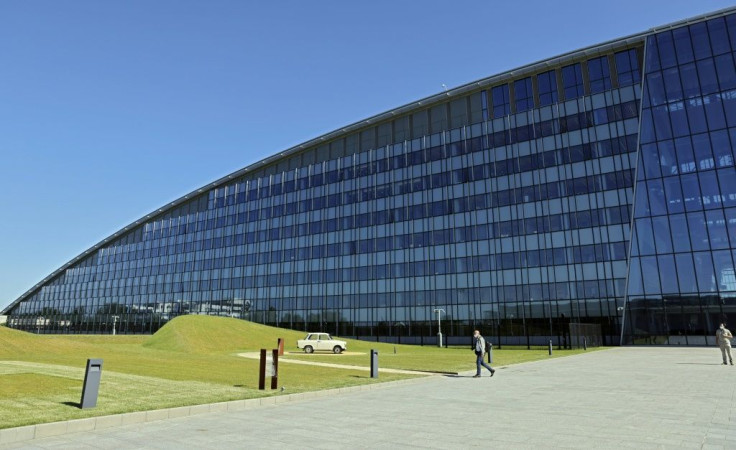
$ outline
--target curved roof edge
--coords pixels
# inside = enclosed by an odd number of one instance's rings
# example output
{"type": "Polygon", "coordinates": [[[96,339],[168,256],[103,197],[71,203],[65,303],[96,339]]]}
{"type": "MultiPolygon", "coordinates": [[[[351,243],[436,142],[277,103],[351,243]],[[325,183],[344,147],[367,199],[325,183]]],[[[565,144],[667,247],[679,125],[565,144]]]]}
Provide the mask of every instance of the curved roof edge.
{"type": "Polygon", "coordinates": [[[646,36],[673,28],[698,22],[736,12],[735,6],[651,28],[646,31],[615,39],[528,64],[514,69],[474,81],[364,119],[292,147],[244,167],[199,188],[149,213],[119,230],[78,255],[34,285],[2,310],[2,314],[6,314],[15,306],[69,267],[89,256],[107,244],[123,236],[145,222],[166,213],[181,204],[244,175],[263,168],[313,147],[349,134],[360,129],[374,125],[401,115],[422,109],[477,90],[484,87],[489,87],[506,80],[537,72],[547,67],[555,67],[583,57],[592,57],[618,49],[632,46],[643,42],[646,36]]]}

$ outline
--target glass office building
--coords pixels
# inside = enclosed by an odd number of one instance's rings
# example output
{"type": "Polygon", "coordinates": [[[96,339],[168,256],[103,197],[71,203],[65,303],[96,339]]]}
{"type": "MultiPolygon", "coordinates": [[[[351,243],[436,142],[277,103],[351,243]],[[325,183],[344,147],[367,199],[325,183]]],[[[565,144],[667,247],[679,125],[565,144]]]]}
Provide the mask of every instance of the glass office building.
{"type": "Polygon", "coordinates": [[[657,28],[545,60],[468,84],[355,123],[265,159],[192,192],[120,230],[55,271],[6,308],[10,327],[44,333],[152,333],[177,314],[212,314],[236,317],[277,326],[391,342],[435,343],[440,313],[441,327],[450,344],[465,343],[475,327],[500,344],[566,343],[583,326],[605,343],[703,345],[721,320],[736,325],[736,168],[733,161],[736,138],[736,8],[657,28]]]}

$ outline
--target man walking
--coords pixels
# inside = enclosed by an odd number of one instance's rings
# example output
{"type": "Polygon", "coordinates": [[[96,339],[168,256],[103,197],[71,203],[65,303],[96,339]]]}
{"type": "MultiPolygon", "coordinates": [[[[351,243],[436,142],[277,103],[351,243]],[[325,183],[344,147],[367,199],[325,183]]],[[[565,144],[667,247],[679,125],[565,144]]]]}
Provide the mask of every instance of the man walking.
{"type": "Polygon", "coordinates": [[[733,361],[731,351],[731,340],[733,337],[732,333],[725,327],[724,323],[721,323],[719,328],[716,332],[716,342],[719,346],[721,350],[722,354],[723,361],[723,365],[727,365],[727,358],[729,363],[733,366],[733,361]]]}
{"type": "Polygon", "coordinates": [[[491,377],[495,374],[495,370],[484,362],[483,358],[486,350],[485,346],[486,346],[485,340],[480,334],[479,330],[474,330],[474,350],[477,358],[476,361],[477,371],[473,378],[477,378],[481,376],[481,365],[490,371],[490,375],[491,377]]]}

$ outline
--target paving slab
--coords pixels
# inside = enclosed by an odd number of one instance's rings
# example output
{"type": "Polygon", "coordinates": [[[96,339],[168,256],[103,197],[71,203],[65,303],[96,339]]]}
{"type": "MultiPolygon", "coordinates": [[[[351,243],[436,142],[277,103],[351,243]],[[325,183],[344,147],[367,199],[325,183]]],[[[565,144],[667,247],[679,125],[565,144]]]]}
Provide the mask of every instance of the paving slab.
{"type": "MultiPolygon", "coordinates": [[[[427,377],[418,382],[389,384],[382,389],[338,391],[326,396],[301,396],[282,403],[266,402],[259,406],[231,411],[209,408],[212,412],[145,423],[137,423],[6,444],[3,448],[95,448],[276,448],[283,449],[380,448],[403,449],[425,448],[450,449],[501,447],[509,448],[736,448],[736,366],[720,366],[720,351],[712,348],[625,347],[498,368],[495,377],[472,378],[473,371],[454,376],[427,377]]],[[[469,354],[469,368],[474,366],[473,355],[469,354]]]]}

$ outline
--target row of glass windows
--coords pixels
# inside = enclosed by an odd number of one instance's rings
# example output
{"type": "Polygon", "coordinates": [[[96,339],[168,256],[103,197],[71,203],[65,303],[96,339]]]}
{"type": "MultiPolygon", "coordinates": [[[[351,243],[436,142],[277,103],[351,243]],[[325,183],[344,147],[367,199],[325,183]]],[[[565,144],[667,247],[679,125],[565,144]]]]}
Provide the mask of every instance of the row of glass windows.
{"type": "MultiPolygon", "coordinates": [[[[264,178],[250,182],[257,188],[252,189],[246,193],[245,182],[223,188],[210,191],[210,208],[214,208],[215,204],[234,205],[236,192],[238,193],[238,202],[244,202],[247,198],[253,200],[260,197],[257,186],[260,184],[262,188],[261,191],[265,198],[271,194],[268,184],[269,178],[264,178]],[[262,186],[265,181],[266,187],[262,186]]],[[[625,147],[622,138],[600,141],[596,143],[587,144],[583,144],[583,147],[577,146],[570,147],[569,160],[575,161],[589,157],[589,152],[588,145],[593,146],[592,150],[594,154],[602,155],[613,154],[625,151],[626,147],[633,148],[633,141],[635,141],[635,136],[628,136],[629,140],[634,140],[631,142],[627,142],[625,147]]],[[[479,147],[480,139],[472,139],[465,142],[459,142],[448,144],[448,148],[452,149],[453,153],[459,149],[461,149],[458,154],[463,153],[472,147],[472,151],[479,151],[479,147]]],[[[163,221],[150,223],[145,226],[147,230],[161,228],[178,227],[180,217],[174,217],[163,221]]],[[[321,185],[324,181],[322,177],[324,174],[319,170],[322,166],[309,166],[319,174],[300,178],[299,183],[303,187],[308,187],[312,179],[316,176],[318,181],[313,184],[321,185]]],[[[496,175],[517,171],[512,167],[516,166],[516,159],[505,160],[506,165],[500,164],[496,170],[496,175]]],[[[357,174],[362,176],[367,174],[376,173],[376,167],[380,166],[381,162],[380,160],[371,167],[367,163],[357,166],[357,174]]],[[[605,115],[621,117],[621,112],[617,107],[621,105],[616,105],[613,110],[604,108],[596,110],[596,116],[605,115]]],[[[534,156],[530,157],[522,157],[519,161],[522,167],[518,170],[528,170],[523,165],[534,156]]],[[[633,111],[635,114],[635,103],[630,101],[623,111],[633,111]]],[[[279,192],[283,184],[279,181],[274,187],[274,193],[279,192]]],[[[107,249],[102,249],[101,252],[112,251],[114,254],[116,247],[114,246],[107,249]]],[[[567,150],[561,154],[562,161],[567,161],[567,150]]],[[[548,164],[551,163],[550,153],[544,156],[548,164]]],[[[412,148],[415,143],[420,144],[424,140],[419,140],[416,142],[412,141],[412,148]]],[[[294,172],[288,172],[283,175],[292,175],[292,182],[294,172]]],[[[280,197],[276,196],[274,202],[280,201],[280,197]]],[[[280,175],[275,175],[274,179],[281,179],[280,175]]],[[[190,213],[190,222],[194,215],[190,213]]],[[[87,260],[85,264],[89,265],[91,261],[87,260]]],[[[186,220],[186,217],[181,217],[182,220],[186,220]]],[[[627,112],[623,115],[627,117],[627,112]]],[[[403,164],[407,161],[403,159],[403,164]]],[[[351,171],[351,176],[355,175],[351,171]]],[[[386,170],[385,167],[380,170],[386,170]]],[[[338,173],[334,171],[330,173],[338,173]]]]}
{"type": "MultiPolygon", "coordinates": [[[[562,268],[566,264],[599,263],[626,259],[625,244],[621,243],[599,244],[540,250],[533,250],[493,255],[457,258],[438,258],[426,261],[391,263],[339,269],[324,269],[300,271],[288,271],[263,275],[178,281],[165,281],[153,276],[134,282],[121,283],[117,286],[91,284],[87,286],[69,285],[64,289],[45,292],[38,299],[73,298],[124,295],[140,295],[233,289],[304,285],[316,285],[327,283],[390,280],[418,277],[477,273],[483,272],[527,268],[562,268]]],[[[603,272],[593,278],[604,278],[603,272]]]]}
{"type": "MultiPolygon", "coordinates": [[[[285,226],[274,229],[243,233],[238,237],[220,237],[212,241],[208,240],[203,244],[197,244],[196,249],[205,246],[209,248],[236,242],[238,246],[244,242],[267,241],[269,237],[273,239],[290,237],[295,234],[306,235],[344,225],[349,228],[367,222],[363,225],[371,224],[373,220],[395,216],[393,210],[351,217],[340,220],[332,219],[326,223],[320,221],[301,224],[297,226],[285,226]]],[[[600,176],[585,177],[564,182],[563,189],[571,193],[592,190],[612,189],[631,186],[631,175],[629,171],[608,173],[600,176]]],[[[437,211],[446,212],[450,210],[460,212],[478,208],[483,209],[487,207],[485,203],[487,195],[480,195],[459,199],[449,202],[438,202],[428,205],[420,205],[413,213],[429,214],[437,211]]],[[[150,249],[152,244],[150,240],[146,245],[138,245],[141,251],[137,254],[129,252],[101,252],[98,262],[102,264],[112,260],[119,261],[134,258],[164,255],[168,253],[165,248],[160,251],[156,249],[143,253],[143,248],[150,249]]],[[[177,237],[178,245],[170,248],[173,253],[188,248],[195,248],[191,233],[187,237],[188,245],[184,247],[181,235],[177,237]]],[[[576,215],[575,223],[585,224],[589,223],[596,224],[596,220],[589,220],[591,212],[582,212],[576,215]]],[[[537,195],[533,191],[521,189],[513,195],[523,196],[537,195]]],[[[499,230],[516,228],[508,221],[500,224],[499,230]]],[[[398,217],[405,218],[410,216],[407,209],[399,208],[398,217]]],[[[527,220],[524,229],[531,229],[537,218],[527,220]]],[[[552,224],[561,223],[556,216],[551,217],[552,224]]],[[[180,233],[186,233],[184,226],[178,228],[180,233]]],[[[245,215],[241,213],[238,217],[245,219],[245,215]]],[[[224,222],[226,224],[235,220],[234,215],[231,221],[224,222]]],[[[215,222],[211,220],[210,225],[215,226],[215,222]]],[[[160,243],[166,246],[166,239],[160,243]]],[[[173,244],[171,236],[167,239],[173,244]]],[[[597,215],[593,214],[592,218],[596,219],[597,215]]],[[[538,232],[545,229],[537,228],[538,232]]],[[[75,269],[70,269],[69,273],[75,269]]]]}
{"type": "Polygon", "coordinates": [[[452,308],[482,305],[486,313],[493,311],[500,317],[523,317],[515,311],[517,302],[535,307],[535,313],[529,312],[529,317],[539,316],[546,302],[553,302],[553,311],[569,300],[587,299],[575,305],[574,312],[567,308],[567,315],[597,315],[608,312],[601,309],[600,299],[610,298],[622,288],[623,280],[536,283],[528,285],[455,289],[415,290],[411,292],[330,295],[301,298],[272,296],[258,305],[243,301],[243,297],[232,293],[246,294],[237,290],[213,291],[203,299],[193,300],[184,297],[172,301],[169,296],[158,294],[147,298],[168,297],[168,300],[145,300],[141,295],[131,295],[99,297],[82,305],[70,300],[24,304],[17,315],[21,317],[33,314],[43,314],[45,319],[67,318],[80,320],[86,318],[103,322],[112,319],[112,314],[119,314],[122,322],[145,322],[166,320],[174,315],[192,313],[236,314],[242,317],[253,317],[260,312],[282,316],[288,314],[304,313],[322,316],[324,321],[345,320],[368,313],[367,319],[375,315],[389,318],[404,317],[415,320],[432,320],[432,310],[425,310],[427,306],[442,305],[452,308]],[[498,303],[506,303],[505,308],[499,308],[498,303]]]}
{"type": "Polygon", "coordinates": [[[645,217],[636,219],[635,228],[638,239],[632,243],[632,256],[646,255],[717,249],[736,248],[736,208],[729,208],[725,210],[720,209],[701,212],[655,217],[645,217]]]}
{"type": "MultiPolygon", "coordinates": [[[[332,170],[270,185],[265,183],[266,179],[260,179],[261,183],[251,181],[247,188],[245,182],[237,184],[229,189],[219,189],[211,191],[210,208],[218,208],[238,203],[274,197],[304,189],[322,186],[419,165],[476,152],[486,152],[490,149],[506,146],[539,138],[638,117],[638,101],[630,101],[624,103],[596,109],[592,111],[572,114],[556,119],[552,119],[500,131],[462,141],[415,150],[388,158],[332,170]]],[[[558,150],[557,157],[553,160],[547,154],[545,166],[573,161],[566,150],[558,150]]],[[[599,156],[614,153],[606,142],[599,144],[599,156]]],[[[488,176],[501,176],[491,169],[488,176]]],[[[626,144],[632,152],[635,141],[626,144]]]]}
{"type": "Polygon", "coordinates": [[[647,215],[653,216],[691,211],[714,209],[725,207],[736,206],[736,169],[731,167],[718,170],[645,181],[638,182],[635,205],[635,217],[641,217],[647,215]]]}
{"type": "MultiPolygon", "coordinates": [[[[414,193],[436,188],[488,179],[493,172],[508,174],[557,165],[557,160],[569,163],[587,160],[609,151],[621,152],[635,149],[635,134],[624,137],[571,147],[568,152],[554,150],[495,163],[481,164],[463,169],[418,177],[408,181],[389,183],[373,187],[317,197],[207,220],[193,220],[187,224],[187,216],[182,216],[175,227],[145,232],[144,236],[149,240],[158,240],[178,235],[216,229],[228,226],[336,207],[343,205],[387,198],[396,195],[414,193]]],[[[624,170],[605,174],[579,177],[566,181],[545,183],[521,188],[501,190],[492,195],[482,194],[451,200],[347,216],[340,218],[321,220],[295,225],[295,231],[287,231],[289,237],[325,231],[332,231],[390,223],[411,219],[471,211],[488,208],[492,205],[503,206],[515,202],[525,202],[627,187],[632,185],[630,171],[624,170]]],[[[269,231],[263,230],[258,240],[267,240],[269,231]]]]}
{"type": "MultiPolygon", "coordinates": [[[[450,200],[443,200],[411,206],[383,210],[331,219],[318,220],[295,224],[283,224],[258,231],[251,231],[240,233],[236,236],[223,236],[183,243],[179,243],[177,248],[202,250],[246,243],[250,244],[313,235],[420,219],[489,209],[493,205],[500,206],[538,201],[612,190],[629,188],[633,186],[632,169],[576,178],[565,181],[544,183],[523,188],[518,188],[498,191],[494,194],[481,194],[450,200]]],[[[165,251],[153,246],[142,246],[138,250],[111,255],[107,254],[99,257],[97,261],[101,264],[113,261],[124,261],[144,257],[166,255],[165,251]]],[[[594,210],[575,213],[580,219],[567,219],[567,214],[549,214],[546,219],[551,223],[569,224],[578,223],[596,223],[597,221],[583,220],[582,217],[603,217],[607,215],[612,217],[613,213],[602,214],[594,210]]],[[[259,217],[256,211],[248,214],[243,213],[231,216],[232,220],[223,217],[222,226],[245,223],[247,219],[257,220],[259,217]]],[[[179,234],[199,232],[207,229],[204,222],[196,222],[198,229],[179,226],[179,234]]],[[[544,228],[533,226],[528,221],[524,229],[533,229],[537,232],[546,232],[544,228]]],[[[504,220],[496,226],[501,230],[505,229],[504,220]]],[[[528,219],[540,224],[540,218],[534,217],[528,219]]],[[[210,223],[213,229],[217,223],[213,218],[210,223]]],[[[166,243],[160,241],[162,249],[166,248],[166,243]]]]}
{"type": "Polygon", "coordinates": [[[721,251],[684,253],[633,258],[630,265],[629,295],[713,293],[724,291],[736,291],[736,273],[734,267],[731,250],[719,250],[721,251]]]}
{"type": "Polygon", "coordinates": [[[671,67],[662,71],[647,72],[647,86],[644,98],[645,106],[658,106],[701,96],[705,96],[720,91],[728,91],[736,88],[736,68],[734,64],[734,57],[731,52],[717,57],[702,60],[682,66],[671,67]]]}
{"type": "MultiPolygon", "coordinates": [[[[434,280],[426,276],[406,280],[410,289],[405,292],[386,291],[370,294],[350,295],[358,290],[346,289],[342,295],[334,295],[335,289],[322,290],[318,293],[313,292],[315,287],[306,284],[280,286],[277,282],[269,287],[247,289],[236,287],[243,279],[230,279],[187,282],[188,286],[208,284],[208,288],[190,292],[185,290],[173,291],[173,284],[166,284],[157,289],[157,285],[148,285],[93,289],[95,294],[90,292],[85,301],[78,301],[79,297],[62,293],[52,300],[40,301],[36,299],[22,304],[17,313],[21,315],[44,308],[61,308],[69,313],[80,307],[95,312],[95,303],[104,306],[122,306],[120,312],[142,312],[191,311],[195,305],[216,301],[226,304],[247,306],[251,312],[280,306],[284,310],[309,308],[311,304],[322,304],[330,298],[342,304],[345,312],[361,307],[384,306],[382,299],[395,298],[398,305],[423,305],[426,294],[425,286],[435,285],[438,290],[445,289],[445,284],[440,282],[448,277],[437,276],[434,280]],[[191,306],[187,309],[180,306],[191,302],[191,306]]],[[[581,299],[588,300],[609,297],[619,297],[623,295],[625,278],[574,280],[574,276],[568,281],[567,268],[563,266],[561,271],[551,271],[549,277],[564,272],[563,281],[543,280],[520,282],[505,285],[499,284],[489,289],[498,293],[497,299],[502,302],[581,299]]],[[[463,301],[454,296],[447,304],[457,304],[463,301]]],[[[418,271],[427,272],[426,268],[416,267],[418,271]]],[[[471,285],[456,289],[474,289],[471,285]]],[[[292,278],[305,274],[289,274],[292,278]]],[[[569,269],[574,273],[575,267],[570,265],[569,269]]],[[[179,288],[183,283],[175,283],[179,288]]],[[[201,305],[198,312],[202,312],[201,305]]]]}
{"type": "MultiPolygon", "coordinates": [[[[490,239],[587,228],[629,223],[629,207],[621,206],[502,222],[496,224],[476,225],[445,230],[439,230],[368,239],[350,240],[345,242],[256,252],[255,248],[243,247],[241,235],[217,241],[233,251],[229,254],[212,254],[208,257],[202,250],[211,246],[200,243],[181,244],[153,252],[143,250],[138,256],[146,259],[135,259],[131,262],[109,263],[94,272],[67,272],[62,281],[49,286],[66,285],[73,283],[111,280],[122,278],[183,273],[243,267],[255,267],[259,265],[366,254],[469,242],[486,242],[490,239]],[[177,256],[176,260],[166,260],[166,253],[177,256]]],[[[555,245],[563,244],[555,240],[555,245]]],[[[487,254],[487,249],[480,254],[487,254]]]]}
{"type": "Polygon", "coordinates": [[[642,145],[640,168],[637,175],[639,180],[658,178],[699,171],[705,171],[717,168],[729,167],[734,165],[734,148],[736,148],[736,127],[709,133],[705,133],[642,145]]]}
{"type": "Polygon", "coordinates": [[[646,68],[647,72],[651,72],[672,67],[678,64],[685,64],[698,60],[729,52],[736,51],[736,16],[730,15],[726,17],[713,19],[706,22],[701,22],[688,26],[680,27],[674,30],[662,32],[648,39],[646,68]]]}
{"type": "Polygon", "coordinates": [[[666,140],[709,131],[715,131],[736,126],[736,91],[712,94],[707,97],[690,99],[684,102],[679,102],[643,110],[644,119],[652,126],[646,129],[642,128],[641,141],[644,144],[650,143],[656,140],[666,140]]]}
{"type": "MultiPolygon", "coordinates": [[[[587,61],[587,65],[590,95],[610,90],[612,86],[608,56],[601,56],[587,61]]],[[[614,54],[614,58],[616,63],[619,86],[626,86],[638,83],[640,78],[639,62],[636,49],[631,49],[614,54]]],[[[580,63],[561,67],[562,83],[560,87],[566,100],[577,98],[584,95],[584,82],[580,63]]],[[[558,89],[557,74],[555,70],[550,70],[536,75],[538,100],[536,106],[541,107],[553,104],[558,102],[558,89]]],[[[529,111],[535,107],[535,98],[533,90],[532,76],[513,81],[514,95],[514,113],[529,111]]],[[[494,118],[506,116],[512,112],[509,92],[510,84],[502,84],[491,89],[492,109],[494,118]]]]}
{"type": "MultiPolygon", "coordinates": [[[[184,277],[189,277],[188,272],[215,269],[226,269],[263,264],[269,264],[372,253],[466,242],[481,242],[488,249],[487,241],[477,239],[487,236],[489,227],[484,224],[450,230],[444,230],[382,238],[371,238],[332,244],[320,244],[297,248],[266,250],[258,254],[253,246],[226,247],[224,253],[222,249],[208,250],[204,253],[184,252],[188,246],[173,246],[162,249],[161,253],[168,253],[170,257],[162,256],[123,262],[111,263],[94,272],[77,270],[68,272],[64,278],[64,283],[85,282],[122,278],[184,272],[184,277]]],[[[527,234],[533,227],[558,230],[569,229],[583,229],[600,221],[628,223],[628,210],[624,207],[606,208],[607,220],[601,214],[603,209],[570,214],[570,220],[576,220],[565,227],[557,220],[559,216],[553,216],[549,220],[542,218],[504,222],[497,225],[500,233],[507,233],[511,236],[527,234]]],[[[624,233],[619,231],[608,239],[613,241],[623,239],[624,233]]],[[[555,245],[564,245],[564,239],[560,242],[555,238],[555,245]]]]}

